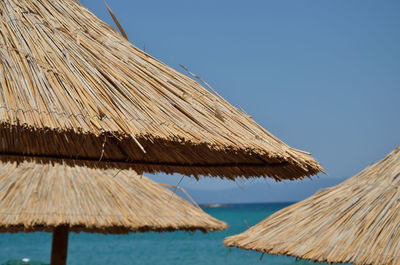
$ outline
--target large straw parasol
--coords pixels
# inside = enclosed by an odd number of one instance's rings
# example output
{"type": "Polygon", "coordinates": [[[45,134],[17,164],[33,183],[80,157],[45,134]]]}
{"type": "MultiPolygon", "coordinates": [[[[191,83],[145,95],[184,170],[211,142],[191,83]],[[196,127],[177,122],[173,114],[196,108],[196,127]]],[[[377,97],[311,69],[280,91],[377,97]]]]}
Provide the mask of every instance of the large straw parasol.
{"type": "Polygon", "coordinates": [[[95,232],[108,234],[115,233],[186,230],[190,231],[199,230],[204,232],[226,229],[226,223],[217,220],[204,212],[200,208],[189,203],[153,181],[130,170],[104,169],[99,169],[83,166],[70,166],[61,160],[50,163],[42,163],[38,160],[32,162],[22,161],[18,163],[14,157],[2,157],[0,163],[0,232],[27,232],[42,231],[53,232],[52,264],[65,264],[67,252],[68,238],[68,232],[95,232]]]}
{"type": "Polygon", "coordinates": [[[313,175],[322,170],[321,166],[307,153],[291,148],[258,125],[251,117],[235,108],[210,88],[211,92],[191,79],[160,62],[137,48],[81,5],[75,0],[5,0],[0,2],[0,71],[1,75],[0,112],[0,154],[39,156],[44,160],[58,158],[71,158],[91,161],[95,164],[99,160],[113,162],[120,168],[133,167],[138,173],[153,172],[180,173],[193,176],[206,175],[233,178],[238,177],[269,176],[277,180],[302,178],[313,175]]]}
{"type": "MultiPolygon", "coordinates": [[[[110,185],[99,187],[98,196],[110,199],[97,201],[90,197],[85,207],[86,218],[78,218],[73,214],[82,213],[80,198],[63,201],[46,194],[32,193],[31,210],[39,214],[48,212],[41,205],[60,203],[62,216],[34,219],[38,216],[30,213],[19,219],[14,216],[5,219],[18,221],[4,224],[3,231],[27,231],[39,229],[54,231],[53,249],[65,250],[67,242],[66,226],[73,231],[82,226],[85,231],[120,231],[151,230],[159,230],[189,227],[198,229],[201,223],[181,220],[178,226],[172,217],[170,224],[163,219],[161,223],[150,211],[149,218],[126,225],[131,219],[124,214],[156,201],[152,196],[143,201],[138,199],[124,206],[125,212],[113,217],[105,216],[102,223],[98,217],[88,218],[96,211],[114,200],[123,200],[120,193],[110,193],[114,185],[120,186],[118,178],[112,180],[106,177],[108,170],[133,170],[139,174],[146,172],[180,173],[197,176],[206,175],[232,179],[239,177],[269,176],[277,180],[304,178],[317,173],[323,169],[308,153],[291,148],[262,128],[249,117],[232,106],[210,88],[211,92],[184,75],[172,69],[138,49],[82,6],[75,0],[0,0],[0,153],[4,166],[14,178],[15,194],[24,191],[25,185],[17,185],[25,179],[13,173],[12,161],[18,162],[14,169],[38,182],[35,188],[49,193],[55,180],[60,178],[59,189],[69,190],[78,196],[89,195],[98,189],[93,185],[110,185]],[[74,184],[80,171],[85,171],[86,181],[80,185],[74,184]],[[53,170],[54,175],[47,174],[56,164],[59,169],[53,170]],[[96,227],[96,223],[105,225],[96,227]]],[[[18,209],[24,205],[23,198],[16,197],[11,207],[18,209]]],[[[125,197],[133,191],[126,187],[125,197]]]]}
{"type": "Polygon", "coordinates": [[[338,185],[320,192],[301,202],[297,203],[279,211],[241,234],[226,238],[224,242],[226,246],[234,246],[245,249],[255,250],[272,254],[293,256],[314,261],[323,261],[335,263],[351,263],[357,265],[368,264],[373,265],[400,264],[400,145],[384,159],[368,167],[358,174],[338,185]]]}

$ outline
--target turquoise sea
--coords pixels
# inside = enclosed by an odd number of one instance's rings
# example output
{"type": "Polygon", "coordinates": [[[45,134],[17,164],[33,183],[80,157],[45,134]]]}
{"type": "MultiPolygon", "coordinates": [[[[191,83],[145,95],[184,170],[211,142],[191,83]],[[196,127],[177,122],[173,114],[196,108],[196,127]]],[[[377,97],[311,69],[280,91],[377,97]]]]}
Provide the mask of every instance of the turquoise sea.
{"type": "MultiPolygon", "coordinates": [[[[224,264],[235,265],[260,265],[264,264],[275,265],[318,264],[295,260],[291,257],[264,255],[260,261],[261,254],[257,252],[226,248],[222,242],[226,236],[239,233],[247,229],[246,222],[251,226],[257,223],[276,211],[291,204],[289,203],[270,203],[266,204],[245,204],[229,205],[219,208],[205,208],[206,212],[217,218],[226,222],[230,225],[226,231],[209,233],[205,234],[198,232],[193,233],[187,232],[159,233],[133,233],[126,235],[108,235],[83,233],[77,234],[71,232],[69,242],[68,265],[86,265],[90,264],[103,265],[113,264],[126,265],[131,264],[156,265],[220,265],[224,264]]],[[[0,234],[0,264],[10,259],[19,258],[27,258],[50,261],[51,233],[19,233],[17,234],[0,234]]]]}

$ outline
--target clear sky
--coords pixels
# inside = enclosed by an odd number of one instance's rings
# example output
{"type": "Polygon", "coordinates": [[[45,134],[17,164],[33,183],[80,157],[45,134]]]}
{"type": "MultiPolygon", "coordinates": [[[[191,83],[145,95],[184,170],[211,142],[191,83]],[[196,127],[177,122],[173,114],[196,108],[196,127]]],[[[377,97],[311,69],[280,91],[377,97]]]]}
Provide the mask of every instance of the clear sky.
{"type": "MultiPolygon", "coordinates": [[[[140,48],[146,47],[146,52],[179,71],[179,62],[204,79],[233,105],[242,108],[266,129],[293,147],[309,151],[326,169],[328,176],[320,174],[320,178],[343,178],[352,176],[371,163],[379,160],[400,144],[400,1],[396,0],[272,0],[249,1],[221,0],[190,1],[186,0],[149,0],[145,1],[107,0],[110,6],[124,28],[131,42],[140,48]]],[[[185,177],[180,185],[192,189],[221,189],[237,186],[231,182],[202,179],[199,183],[185,177]]],[[[81,0],[82,4],[110,25],[114,26],[102,0],[81,0]]],[[[154,178],[160,181],[175,184],[181,179],[178,175],[174,177],[161,175],[154,178]]],[[[270,183],[265,187],[272,190],[275,185],[270,183]]]]}

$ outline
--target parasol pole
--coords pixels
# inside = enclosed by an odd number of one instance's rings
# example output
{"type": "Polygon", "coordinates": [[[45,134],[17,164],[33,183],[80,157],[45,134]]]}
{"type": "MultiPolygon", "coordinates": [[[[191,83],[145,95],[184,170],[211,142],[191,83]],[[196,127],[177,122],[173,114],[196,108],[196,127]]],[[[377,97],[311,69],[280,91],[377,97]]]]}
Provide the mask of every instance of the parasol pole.
{"type": "Polygon", "coordinates": [[[66,265],[68,246],[68,238],[69,230],[68,226],[57,226],[59,227],[55,227],[53,233],[52,246],[51,261],[51,265],[66,265]]]}

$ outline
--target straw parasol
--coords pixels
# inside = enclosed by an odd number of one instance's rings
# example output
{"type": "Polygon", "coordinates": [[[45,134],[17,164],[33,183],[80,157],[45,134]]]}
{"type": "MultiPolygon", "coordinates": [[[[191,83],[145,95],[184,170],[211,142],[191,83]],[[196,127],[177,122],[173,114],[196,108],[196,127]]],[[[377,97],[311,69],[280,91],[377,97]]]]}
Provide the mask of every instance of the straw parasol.
{"type": "Polygon", "coordinates": [[[5,0],[0,2],[0,88],[0,154],[39,156],[44,160],[63,158],[83,159],[96,164],[98,160],[113,162],[120,168],[134,168],[136,172],[155,172],[178,173],[197,176],[201,175],[218,176],[232,179],[238,177],[269,176],[277,180],[303,178],[317,173],[323,169],[308,153],[291,148],[261,127],[248,116],[232,106],[212,89],[207,90],[198,83],[155,59],[137,48],[81,5],[75,0],[5,0]]]}
{"type": "Polygon", "coordinates": [[[368,167],[358,174],[338,185],[320,192],[301,202],[297,203],[279,211],[241,234],[226,238],[224,242],[226,246],[234,246],[245,249],[255,250],[271,254],[296,256],[297,257],[314,261],[322,261],[336,263],[351,263],[357,265],[368,264],[373,265],[400,264],[400,145],[382,160],[368,167]]]}
{"type": "MultiPolygon", "coordinates": [[[[75,0],[5,0],[0,2],[0,154],[6,175],[14,176],[9,181],[15,195],[30,191],[31,197],[6,200],[10,205],[1,204],[0,212],[15,214],[6,218],[2,231],[34,231],[38,229],[54,231],[53,249],[59,257],[66,255],[67,231],[133,231],[181,229],[198,229],[207,223],[205,230],[212,230],[210,220],[187,210],[181,202],[182,218],[157,219],[155,209],[162,209],[165,214],[170,203],[162,204],[156,195],[143,199],[142,195],[133,200],[133,186],[122,186],[120,176],[111,180],[107,172],[159,172],[217,176],[225,178],[268,176],[278,180],[304,178],[315,174],[324,169],[307,153],[290,147],[266,131],[249,117],[228,103],[209,86],[209,91],[193,80],[165,65],[131,44],[111,27],[100,20],[75,0]],[[133,219],[129,214],[147,205],[154,206],[147,217],[133,219]],[[55,215],[38,218],[38,214],[47,214],[49,205],[58,206],[55,215]],[[70,198],[54,193],[46,194],[54,188],[75,194],[70,198]],[[31,212],[20,215],[14,211],[29,204],[31,212]],[[85,206],[81,200],[81,196],[89,196],[85,206]],[[93,213],[106,213],[102,218],[93,213]]],[[[4,186],[0,186],[5,195],[12,196],[4,186]]],[[[59,259],[51,263],[64,264],[65,260],[59,259]]]]}
{"type": "Polygon", "coordinates": [[[227,227],[226,223],[219,221],[205,213],[202,209],[184,200],[153,181],[130,170],[104,169],[93,168],[84,166],[70,166],[61,160],[50,163],[42,163],[38,160],[29,162],[24,160],[17,162],[15,157],[1,156],[0,167],[0,232],[29,232],[42,231],[53,232],[53,239],[52,264],[65,264],[68,240],[68,232],[95,232],[109,234],[134,232],[187,230],[191,231],[200,230],[204,232],[222,230],[227,227]]]}

